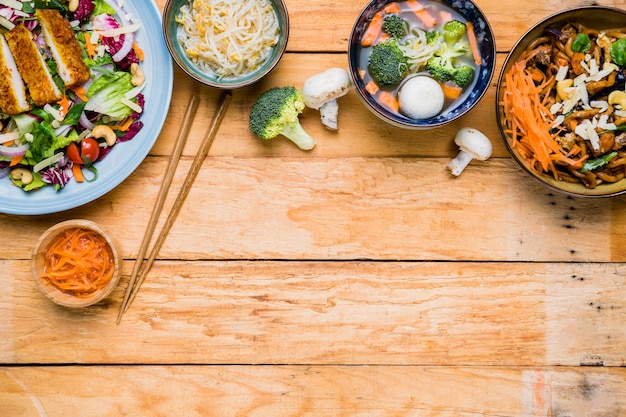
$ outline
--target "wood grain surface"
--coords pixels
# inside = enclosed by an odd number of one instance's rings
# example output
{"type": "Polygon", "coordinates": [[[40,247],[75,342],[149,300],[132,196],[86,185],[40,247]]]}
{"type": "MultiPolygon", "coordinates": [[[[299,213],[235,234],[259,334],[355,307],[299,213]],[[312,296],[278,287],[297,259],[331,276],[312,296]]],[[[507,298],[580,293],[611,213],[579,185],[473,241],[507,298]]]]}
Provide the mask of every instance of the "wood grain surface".
{"type": "Polygon", "coordinates": [[[177,69],[167,122],[148,157],[125,182],[96,201],[65,212],[38,216],[0,215],[4,245],[0,245],[0,415],[10,417],[103,416],[403,416],[618,417],[626,414],[626,198],[576,199],[554,194],[523,174],[503,145],[495,119],[495,86],[507,52],[532,24],[557,11],[590,4],[624,7],[622,0],[529,1],[477,0],[496,34],[498,62],[491,88],[475,109],[452,125],[430,131],[409,131],[383,124],[364,107],[353,91],[340,99],[339,132],[324,130],[316,111],[305,109],[300,122],[319,143],[313,151],[303,152],[282,137],[264,143],[248,131],[248,113],[256,97],[270,87],[289,84],[301,87],[307,77],[332,66],[347,67],[347,45],[353,23],[367,1],[286,1],[291,21],[289,48],[277,68],[260,83],[234,92],[226,117],[183,208],[139,294],[119,325],[114,324],[191,91],[202,99],[164,210],[169,209],[215,112],[221,91],[197,84],[177,69]],[[35,288],[29,268],[33,243],[47,227],[69,218],[88,218],[108,230],[119,242],[125,260],[121,284],[107,300],[79,312],[52,305],[35,288]],[[444,165],[458,152],[451,139],[461,126],[474,126],[489,136],[495,149],[491,160],[471,163],[459,178],[451,177],[444,165]]]}

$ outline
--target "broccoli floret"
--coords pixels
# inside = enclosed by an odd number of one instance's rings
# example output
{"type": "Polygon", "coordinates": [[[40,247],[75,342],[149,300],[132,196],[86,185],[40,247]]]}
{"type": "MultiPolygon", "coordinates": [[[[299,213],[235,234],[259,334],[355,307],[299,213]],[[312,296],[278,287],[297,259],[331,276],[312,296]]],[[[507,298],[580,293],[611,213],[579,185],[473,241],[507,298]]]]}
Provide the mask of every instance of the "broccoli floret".
{"type": "Polygon", "coordinates": [[[385,42],[379,43],[374,46],[370,55],[368,69],[373,78],[380,84],[389,86],[398,84],[406,76],[409,67],[407,58],[399,47],[396,40],[392,39],[385,42]]]}
{"type": "Polygon", "coordinates": [[[305,107],[305,104],[301,92],[296,88],[292,86],[286,86],[284,87],[274,87],[262,93],[254,103],[250,113],[249,126],[250,130],[258,137],[262,139],[271,139],[281,134],[291,140],[300,148],[304,150],[310,150],[315,146],[316,142],[303,128],[300,123],[298,117],[305,107]]]}
{"type": "Polygon", "coordinates": [[[387,34],[395,38],[399,39],[405,36],[407,32],[407,22],[396,14],[390,14],[385,16],[383,20],[382,31],[387,34]]]}
{"type": "Polygon", "coordinates": [[[441,82],[452,81],[463,87],[469,84],[473,78],[473,68],[465,65],[458,68],[454,66],[456,58],[463,55],[468,52],[467,46],[457,43],[451,46],[444,42],[438,51],[427,62],[427,67],[432,77],[441,82]],[[472,70],[470,73],[465,66],[472,70]]]}
{"type": "Polygon", "coordinates": [[[461,39],[467,32],[467,28],[465,24],[457,20],[452,20],[445,23],[443,27],[443,36],[447,43],[451,45],[455,43],[461,39]]]}
{"type": "Polygon", "coordinates": [[[426,32],[426,40],[428,45],[430,45],[436,42],[441,38],[441,34],[438,30],[433,30],[431,31],[426,32]]]}
{"type": "Polygon", "coordinates": [[[452,77],[452,81],[457,85],[461,87],[465,87],[469,85],[472,81],[474,76],[474,68],[468,65],[464,65],[455,68],[452,77]]]}

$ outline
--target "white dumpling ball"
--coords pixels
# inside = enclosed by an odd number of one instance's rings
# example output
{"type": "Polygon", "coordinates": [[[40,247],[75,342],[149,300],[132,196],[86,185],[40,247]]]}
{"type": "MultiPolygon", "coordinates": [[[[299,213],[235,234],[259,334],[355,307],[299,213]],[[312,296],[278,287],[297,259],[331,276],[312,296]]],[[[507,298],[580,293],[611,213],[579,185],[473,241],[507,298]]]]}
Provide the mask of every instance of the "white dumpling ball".
{"type": "Polygon", "coordinates": [[[440,113],[443,108],[444,102],[444,94],[441,85],[435,80],[427,76],[414,76],[406,81],[402,86],[398,94],[400,111],[408,117],[419,120],[433,117],[440,113]]]}

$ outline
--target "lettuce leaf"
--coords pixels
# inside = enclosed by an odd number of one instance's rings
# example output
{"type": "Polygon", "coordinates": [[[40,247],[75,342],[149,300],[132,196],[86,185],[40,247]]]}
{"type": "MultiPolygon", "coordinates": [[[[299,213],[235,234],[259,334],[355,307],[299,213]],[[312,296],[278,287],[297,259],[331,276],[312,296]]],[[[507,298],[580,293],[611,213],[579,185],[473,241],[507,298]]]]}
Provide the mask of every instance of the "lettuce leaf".
{"type": "Polygon", "coordinates": [[[130,73],[118,71],[111,74],[105,74],[96,79],[89,88],[87,92],[88,101],[85,106],[85,110],[107,115],[116,120],[121,120],[131,115],[133,110],[121,102],[125,94],[134,87],[131,81],[132,77],[130,73]]]}

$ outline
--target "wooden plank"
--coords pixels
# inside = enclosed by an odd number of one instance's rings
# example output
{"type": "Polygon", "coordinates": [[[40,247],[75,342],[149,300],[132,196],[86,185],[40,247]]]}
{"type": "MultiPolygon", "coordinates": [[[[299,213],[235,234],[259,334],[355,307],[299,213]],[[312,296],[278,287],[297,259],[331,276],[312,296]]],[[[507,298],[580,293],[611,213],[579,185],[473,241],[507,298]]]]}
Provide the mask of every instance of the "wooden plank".
{"type": "Polygon", "coordinates": [[[594,368],[542,368],[377,366],[149,366],[34,367],[0,368],[0,402],[5,417],[46,417],[87,415],[104,417],[184,415],[188,417],[227,416],[267,417],[284,416],[415,416],[470,417],[475,415],[528,417],[533,416],[621,416],[626,406],[626,370],[594,368]]]}
{"type": "MultiPolygon", "coordinates": [[[[219,158],[207,159],[174,226],[159,255],[166,259],[299,259],[456,260],[578,262],[626,262],[626,198],[602,199],[574,199],[553,194],[525,176],[511,160],[499,159],[473,163],[456,179],[444,168],[449,159],[344,158],[323,159],[278,158],[219,158]]],[[[167,162],[164,158],[148,158],[126,182],[96,201],[76,209],[52,215],[27,217],[0,215],[4,233],[13,237],[12,244],[0,247],[0,259],[27,259],[38,236],[52,224],[70,218],[86,218],[98,222],[120,241],[122,252],[127,259],[136,256],[167,162]]],[[[181,162],[165,210],[170,207],[191,161],[187,158],[181,162]]]]}
{"type": "MultiPolygon", "coordinates": [[[[418,156],[441,156],[452,157],[458,150],[453,141],[456,132],[463,126],[479,127],[491,140],[494,148],[493,157],[509,157],[496,123],[495,110],[495,87],[504,56],[500,53],[492,83],[492,87],[472,111],[449,125],[441,128],[424,131],[411,130],[394,127],[382,121],[365,107],[354,90],[339,99],[339,133],[324,129],[320,121],[318,111],[306,108],[299,118],[305,130],[318,142],[317,146],[310,152],[303,151],[281,136],[269,141],[263,141],[255,137],[248,129],[249,113],[254,101],[262,92],[274,86],[293,85],[300,89],[307,78],[328,68],[337,67],[347,69],[347,58],[345,54],[286,54],[274,71],[258,84],[234,92],[233,100],[210,153],[211,156],[264,157],[282,156],[304,158],[391,156],[413,157],[418,156]]],[[[151,153],[157,156],[170,154],[190,94],[195,91],[200,95],[202,101],[191,130],[185,154],[194,155],[218,105],[219,90],[201,86],[176,69],[175,74],[176,87],[173,94],[168,121],[151,153]]]]}
{"type": "Polygon", "coordinates": [[[626,296],[626,264],[406,262],[203,262],[157,261],[136,300],[118,327],[114,324],[132,263],[125,263],[123,283],[106,302],[77,312],[54,305],[37,292],[31,279],[28,261],[0,261],[0,270],[13,272],[12,278],[0,280],[0,359],[3,364],[55,363],[168,364],[349,364],[529,366],[561,365],[566,366],[586,365],[625,366],[624,300],[626,296]]]}
{"type": "MultiPolygon", "coordinates": [[[[312,2],[292,0],[286,0],[292,29],[289,36],[288,51],[309,52],[346,52],[351,31],[360,12],[370,2],[366,0],[333,0],[322,2],[312,2]]],[[[533,25],[537,23],[542,19],[556,12],[590,4],[580,0],[564,0],[557,3],[551,2],[529,1],[515,3],[514,7],[504,7],[500,0],[475,0],[477,4],[486,16],[496,36],[496,44],[498,51],[509,51],[518,39],[533,25]]],[[[592,4],[614,7],[623,7],[623,0],[597,0],[592,4]]],[[[162,8],[166,0],[157,0],[157,4],[162,8]]]]}

